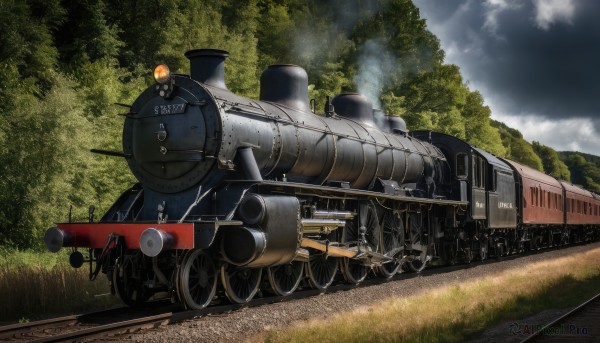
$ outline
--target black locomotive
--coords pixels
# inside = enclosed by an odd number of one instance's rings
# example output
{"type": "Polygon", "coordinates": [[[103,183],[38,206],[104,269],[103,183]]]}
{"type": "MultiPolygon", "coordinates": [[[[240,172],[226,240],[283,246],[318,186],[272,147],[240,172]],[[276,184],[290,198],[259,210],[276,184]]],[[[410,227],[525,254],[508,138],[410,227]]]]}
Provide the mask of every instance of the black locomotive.
{"type": "MultiPolygon", "coordinates": [[[[308,101],[306,71],[295,65],[271,65],[261,76],[260,100],[246,99],[227,90],[224,80],[225,51],[202,49],[186,52],[191,64],[191,76],[171,74],[166,66],[159,64],[154,73],[156,84],[144,91],[130,108],[123,128],[123,152],[94,151],[124,157],[140,183],[124,192],[99,222],[59,224],[46,232],[45,241],[51,252],[67,246],[89,248],[89,262],[96,265],[89,278],[94,279],[101,271],[107,275],[117,296],[132,306],[146,301],[155,293],[166,292],[188,308],[199,309],[211,304],[221,284],[229,301],[241,304],[252,299],[260,288],[283,296],[291,293],[300,285],[324,290],[336,280],[339,268],[346,282],[358,284],[372,271],[383,277],[391,277],[401,269],[420,272],[428,263],[452,263],[490,255],[499,256],[527,248],[532,239],[542,242],[519,220],[514,169],[503,161],[456,138],[432,132],[408,132],[401,118],[392,116],[375,121],[372,105],[364,96],[347,92],[327,101],[322,115],[315,114],[308,101]]],[[[84,255],[76,251],[71,257],[72,266],[81,267],[84,255]]]]}

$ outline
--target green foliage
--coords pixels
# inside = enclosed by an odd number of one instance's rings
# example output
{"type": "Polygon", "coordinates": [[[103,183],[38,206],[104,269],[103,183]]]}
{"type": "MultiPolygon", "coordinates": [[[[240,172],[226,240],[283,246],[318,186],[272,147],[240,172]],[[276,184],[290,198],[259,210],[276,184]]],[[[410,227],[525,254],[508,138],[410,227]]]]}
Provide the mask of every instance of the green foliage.
{"type": "Polygon", "coordinates": [[[120,30],[117,26],[108,24],[105,15],[107,9],[103,1],[93,0],[65,0],[60,3],[67,12],[67,19],[59,29],[56,35],[57,38],[56,45],[60,47],[63,62],[67,63],[66,69],[72,70],[84,65],[89,62],[104,59],[109,59],[117,57],[121,48],[126,45],[118,39],[118,34],[120,30]]]}
{"type": "Polygon", "coordinates": [[[576,152],[560,152],[559,157],[568,167],[571,173],[571,182],[598,193],[600,193],[600,157],[592,155],[576,152]]]}
{"type": "Polygon", "coordinates": [[[466,140],[476,146],[492,153],[497,156],[506,157],[506,148],[503,146],[499,131],[496,128],[492,127],[490,118],[491,114],[489,107],[484,105],[484,100],[480,93],[476,91],[472,91],[467,94],[465,105],[462,109],[462,114],[464,118],[466,140]]]}
{"type": "Polygon", "coordinates": [[[497,128],[506,151],[506,156],[507,158],[523,164],[540,171],[544,171],[542,160],[535,152],[533,146],[523,139],[521,133],[517,130],[507,127],[505,124],[491,120],[492,127],[497,128]]]}
{"type": "Polygon", "coordinates": [[[566,164],[562,161],[561,161],[557,152],[551,148],[534,141],[532,144],[534,150],[537,154],[542,160],[544,171],[548,174],[556,178],[568,181],[572,180],[571,179],[571,174],[566,164]]]}
{"type": "Polygon", "coordinates": [[[4,18],[0,22],[0,65],[3,69],[9,66],[17,69],[19,82],[22,86],[21,91],[38,94],[51,87],[53,72],[58,55],[58,51],[52,41],[52,31],[64,21],[65,10],[60,5],[60,0],[36,0],[32,1],[10,0],[2,0],[0,4],[0,17],[4,18]]]}

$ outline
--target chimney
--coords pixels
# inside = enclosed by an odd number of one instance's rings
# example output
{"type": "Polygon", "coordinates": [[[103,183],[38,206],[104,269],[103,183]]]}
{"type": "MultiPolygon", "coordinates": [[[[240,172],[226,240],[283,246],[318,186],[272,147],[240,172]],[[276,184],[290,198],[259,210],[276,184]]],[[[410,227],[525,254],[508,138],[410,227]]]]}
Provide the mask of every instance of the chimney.
{"type": "Polygon", "coordinates": [[[299,66],[287,64],[270,65],[262,74],[260,80],[260,100],[276,103],[299,111],[310,112],[310,107],[308,101],[308,77],[306,71],[299,66]]]}
{"type": "Polygon", "coordinates": [[[185,56],[190,60],[190,77],[195,80],[217,88],[227,89],[224,79],[224,61],[230,55],[227,51],[212,49],[196,49],[185,52],[185,56]]]}

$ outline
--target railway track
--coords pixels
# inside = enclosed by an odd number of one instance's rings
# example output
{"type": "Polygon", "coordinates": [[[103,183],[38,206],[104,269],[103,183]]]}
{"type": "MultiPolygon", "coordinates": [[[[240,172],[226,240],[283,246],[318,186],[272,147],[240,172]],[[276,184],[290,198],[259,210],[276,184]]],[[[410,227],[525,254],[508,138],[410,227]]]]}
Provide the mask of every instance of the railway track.
{"type": "Polygon", "coordinates": [[[159,319],[157,316],[164,314],[164,310],[168,303],[164,301],[151,302],[145,306],[138,309],[134,309],[122,307],[83,314],[60,317],[24,323],[13,324],[0,327],[0,341],[27,341],[46,342],[72,340],[78,339],[78,331],[83,337],[88,336],[93,337],[95,332],[110,332],[111,326],[115,331],[126,325],[133,326],[136,320],[146,317],[156,317],[155,320],[159,319]],[[119,325],[114,325],[118,323],[122,323],[119,325]]]}
{"type": "Polygon", "coordinates": [[[556,319],[535,331],[534,333],[521,341],[521,343],[530,342],[600,342],[600,293],[556,319]]]}
{"type": "Polygon", "coordinates": [[[202,316],[217,315],[234,311],[244,308],[256,307],[278,302],[294,300],[326,293],[331,293],[391,282],[405,280],[416,277],[431,275],[435,273],[448,272],[474,267],[490,261],[484,261],[477,263],[429,269],[418,274],[401,274],[389,279],[374,278],[366,280],[358,285],[353,285],[341,283],[333,285],[324,291],[310,289],[298,291],[288,296],[267,296],[256,298],[245,304],[231,304],[215,305],[199,310],[184,311],[173,305],[163,305],[166,310],[160,311],[161,307],[147,307],[139,309],[122,308],[79,315],[75,315],[25,323],[16,324],[0,327],[0,341],[58,342],[73,341],[80,341],[137,331],[137,330],[167,325],[202,316]],[[149,311],[153,311],[152,315],[143,315],[149,311]]]}
{"type": "Polygon", "coordinates": [[[0,341],[56,342],[77,341],[82,341],[138,331],[144,329],[167,325],[202,316],[218,315],[242,309],[315,296],[325,293],[332,293],[414,278],[467,269],[496,262],[513,260],[544,252],[549,250],[536,251],[470,263],[450,266],[433,267],[418,273],[402,273],[388,279],[380,278],[367,279],[358,285],[339,283],[331,286],[325,291],[310,289],[300,290],[287,296],[265,296],[256,298],[245,304],[215,304],[200,310],[182,310],[179,306],[173,305],[165,301],[157,301],[140,308],[134,309],[125,307],[83,314],[55,318],[27,323],[14,324],[0,327],[0,341]]]}

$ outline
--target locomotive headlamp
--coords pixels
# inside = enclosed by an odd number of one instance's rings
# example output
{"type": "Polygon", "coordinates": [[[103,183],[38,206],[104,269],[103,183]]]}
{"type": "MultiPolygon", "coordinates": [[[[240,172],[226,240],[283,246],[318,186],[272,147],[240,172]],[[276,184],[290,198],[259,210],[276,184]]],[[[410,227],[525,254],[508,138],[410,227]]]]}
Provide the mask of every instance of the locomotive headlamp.
{"type": "Polygon", "coordinates": [[[154,68],[153,76],[156,82],[160,84],[165,84],[171,79],[169,67],[163,64],[160,64],[154,68]]]}

